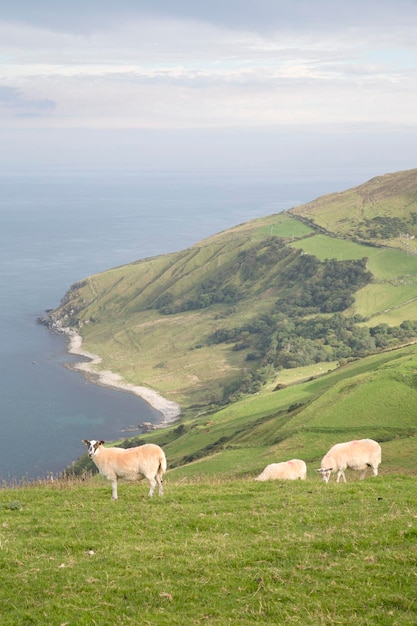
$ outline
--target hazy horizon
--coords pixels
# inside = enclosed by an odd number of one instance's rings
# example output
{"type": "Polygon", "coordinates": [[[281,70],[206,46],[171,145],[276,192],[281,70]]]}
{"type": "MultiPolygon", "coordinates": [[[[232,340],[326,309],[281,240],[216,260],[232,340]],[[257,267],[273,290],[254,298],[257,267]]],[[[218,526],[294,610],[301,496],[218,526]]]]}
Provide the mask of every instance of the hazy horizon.
{"type": "Polygon", "coordinates": [[[55,167],[179,169],[252,169],[271,172],[288,168],[306,172],[332,166],[337,170],[356,167],[377,174],[415,167],[417,72],[417,3],[413,0],[367,0],[318,0],[313,3],[303,0],[214,0],[208,4],[189,1],[96,0],[58,4],[52,0],[17,0],[0,6],[0,166],[6,170],[35,167],[55,167]]]}

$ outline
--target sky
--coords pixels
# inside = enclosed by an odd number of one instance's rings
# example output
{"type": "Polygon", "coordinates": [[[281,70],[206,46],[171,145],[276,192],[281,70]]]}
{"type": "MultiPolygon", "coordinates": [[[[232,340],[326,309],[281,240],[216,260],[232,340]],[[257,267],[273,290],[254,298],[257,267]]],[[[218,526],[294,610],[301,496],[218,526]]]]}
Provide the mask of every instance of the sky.
{"type": "Polygon", "coordinates": [[[417,0],[185,0],[12,0],[0,0],[0,167],[14,168],[35,166],[73,166],[193,168],[244,167],[252,169],[294,167],[360,167],[366,163],[377,173],[417,167],[417,0]]]}

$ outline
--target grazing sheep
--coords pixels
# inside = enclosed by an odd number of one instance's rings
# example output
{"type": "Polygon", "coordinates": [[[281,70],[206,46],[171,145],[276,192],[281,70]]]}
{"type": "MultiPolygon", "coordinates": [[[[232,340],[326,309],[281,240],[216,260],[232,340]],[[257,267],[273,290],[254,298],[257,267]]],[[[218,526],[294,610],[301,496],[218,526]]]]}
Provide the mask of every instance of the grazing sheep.
{"type": "Polygon", "coordinates": [[[149,496],[152,496],[157,483],[158,485],[159,496],[163,495],[162,477],[167,468],[167,464],[164,451],[157,445],[153,444],[147,444],[127,449],[117,447],[103,448],[104,441],[89,440],[81,440],[88,448],[88,454],[99,470],[101,474],[111,481],[112,485],[112,499],[118,499],[117,489],[118,483],[118,479],[135,480],[148,479],[150,486],[149,496]]]}
{"type": "Polygon", "coordinates": [[[293,459],[285,462],[275,463],[269,464],[257,478],[254,479],[257,481],[263,481],[277,479],[293,480],[300,479],[306,479],[307,469],[306,464],[304,461],[297,459],[293,459]]]}
{"type": "Polygon", "coordinates": [[[381,462],[381,446],[375,441],[371,439],[363,439],[338,444],[334,445],[323,458],[321,462],[321,468],[317,470],[322,476],[324,482],[328,482],[332,472],[337,472],[336,483],[342,477],[344,482],[346,482],[344,471],[348,468],[361,472],[360,479],[364,478],[368,467],[372,468],[374,477],[378,475],[378,467],[381,462]]]}

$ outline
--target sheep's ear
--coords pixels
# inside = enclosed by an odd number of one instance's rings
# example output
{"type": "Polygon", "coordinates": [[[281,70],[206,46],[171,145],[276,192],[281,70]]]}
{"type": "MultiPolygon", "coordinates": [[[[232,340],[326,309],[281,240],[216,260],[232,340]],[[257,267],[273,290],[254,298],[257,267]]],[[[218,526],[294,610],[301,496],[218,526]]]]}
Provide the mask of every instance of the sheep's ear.
{"type": "Polygon", "coordinates": [[[88,446],[90,445],[90,442],[88,440],[84,439],[83,438],[82,443],[83,443],[88,446]]]}
{"type": "Polygon", "coordinates": [[[98,445],[102,445],[106,442],[103,440],[102,440],[98,442],[98,445]]]}

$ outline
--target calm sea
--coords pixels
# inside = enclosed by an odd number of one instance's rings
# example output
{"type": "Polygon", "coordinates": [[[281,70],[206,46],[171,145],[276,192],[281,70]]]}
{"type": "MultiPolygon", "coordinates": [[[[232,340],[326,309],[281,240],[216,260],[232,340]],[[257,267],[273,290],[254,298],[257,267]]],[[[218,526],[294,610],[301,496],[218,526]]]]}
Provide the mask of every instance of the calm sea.
{"type": "Polygon", "coordinates": [[[50,334],[45,327],[36,324],[36,320],[46,309],[55,307],[72,283],[89,275],[142,258],[183,249],[212,234],[254,218],[278,212],[330,192],[342,190],[365,181],[369,176],[363,172],[339,175],[333,172],[306,173],[286,172],[275,175],[213,172],[198,173],[74,171],[0,173],[0,274],[1,278],[0,341],[1,376],[0,381],[0,480],[32,479],[58,473],[84,452],[83,437],[110,440],[122,437],[124,428],[144,421],[159,422],[161,415],[133,394],[106,389],[87,382],[82,375],[65,367],[73,359],[67,355],[64,338],[50,334]]]}

